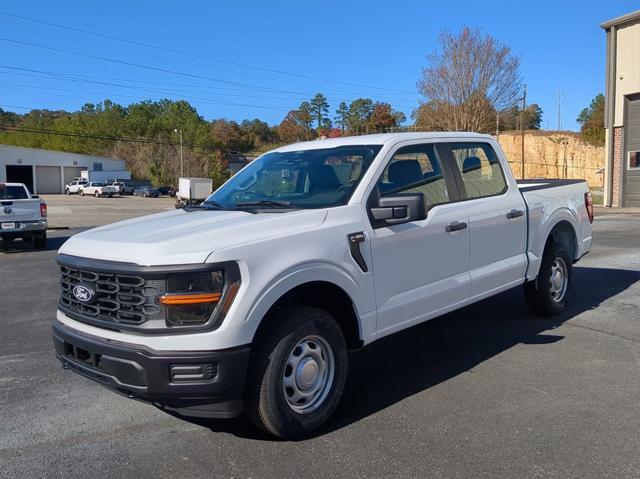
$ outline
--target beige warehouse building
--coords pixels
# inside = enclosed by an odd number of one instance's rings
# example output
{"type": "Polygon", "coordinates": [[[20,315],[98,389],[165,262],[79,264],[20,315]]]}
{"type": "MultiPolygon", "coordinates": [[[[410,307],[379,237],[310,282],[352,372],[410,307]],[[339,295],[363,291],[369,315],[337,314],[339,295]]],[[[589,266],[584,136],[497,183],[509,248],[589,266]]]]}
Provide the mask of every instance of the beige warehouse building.
{"type": "Polygon", "coordinates": [[[600,26],[606,31],[606,104],[605,108],[606,150],[604,197],[605,205],[616,207],[640,207],[640,10],[606,22],[600,26]]]}

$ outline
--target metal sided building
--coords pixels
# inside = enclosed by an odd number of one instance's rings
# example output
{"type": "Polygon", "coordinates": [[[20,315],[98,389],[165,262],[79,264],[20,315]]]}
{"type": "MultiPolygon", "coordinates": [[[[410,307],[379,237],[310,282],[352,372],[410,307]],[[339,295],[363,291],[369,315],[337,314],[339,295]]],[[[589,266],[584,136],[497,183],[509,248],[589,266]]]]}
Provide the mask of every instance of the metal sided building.
{"type": "MultiPolygon", "coordinates": [[[[114,171],[114,178],[122,178],[123,173],[126,169],[124,160],[117,160],[108,158],[56,151],[5,145],[0,144],[0,183],[11,182],[17,182],[26,184],[30,191],[37,194],[56,194],[63,193],[65,184],[69,183],[76,177],[80,177],[83,170],[92,171],[114,171]]],[[[129,172],[124,180],[129,178],[129,172]]]]}
{"type": "Polygon", "coordinates": [[[600,26],[606,31],[606,100],[605,107],[606,151],[604,201],[606,206],[619,207],[640,207],[640,10],[606,22],[600,26]]]}

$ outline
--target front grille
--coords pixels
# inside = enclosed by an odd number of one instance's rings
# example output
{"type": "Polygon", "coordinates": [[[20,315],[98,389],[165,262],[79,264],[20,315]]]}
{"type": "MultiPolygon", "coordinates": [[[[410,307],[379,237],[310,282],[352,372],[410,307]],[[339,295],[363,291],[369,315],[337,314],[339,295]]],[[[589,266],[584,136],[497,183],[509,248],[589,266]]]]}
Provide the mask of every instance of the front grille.
{"type": "Polygon", "coordinates": [[[165,292],[165,281],[161,279],[150,280],[139,276],[88,271],[61,265],[61,287],[60,306],[63,311],[74,313],[85,319],[111,322],[116,324],[133,325],[139,325],[151,320],[165,320],[165,310],[157,304],[157,297],[165,292]],[[95,298],[90,302],[81,302],[73,294],[74,287],[80,285],[88,286],[95,291],[95,298]]]}

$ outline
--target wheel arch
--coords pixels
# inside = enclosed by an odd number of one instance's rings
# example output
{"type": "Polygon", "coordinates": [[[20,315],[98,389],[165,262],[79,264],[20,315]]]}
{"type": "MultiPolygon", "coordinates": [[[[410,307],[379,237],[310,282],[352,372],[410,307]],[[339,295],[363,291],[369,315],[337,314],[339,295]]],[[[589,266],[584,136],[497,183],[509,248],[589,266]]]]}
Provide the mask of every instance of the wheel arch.
{"type": "Polygon", "coordinates": [[[551,242],[561,244],[569,254],[570,257],[574,262],[577,258],[577,254],[578,248],[576,228],[571,222],[565,219],[562,219],[554,224],[547,236],[545,246],[551,242]]]}

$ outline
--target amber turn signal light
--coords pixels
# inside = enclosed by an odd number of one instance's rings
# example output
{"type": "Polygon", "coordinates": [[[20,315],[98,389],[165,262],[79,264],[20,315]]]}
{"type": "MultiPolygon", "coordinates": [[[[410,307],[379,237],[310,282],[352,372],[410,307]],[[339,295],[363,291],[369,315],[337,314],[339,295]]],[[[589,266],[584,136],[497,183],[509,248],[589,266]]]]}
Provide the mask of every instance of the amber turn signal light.
{"type": "Polygon", "coordinates": [[[160,297],[159,300],[160,304],[167,305],[185,305],[209,303],[217,303],[221,297],[221,293],[217,292],[215,293],[193,294],[166,294],[160,297]]]}

